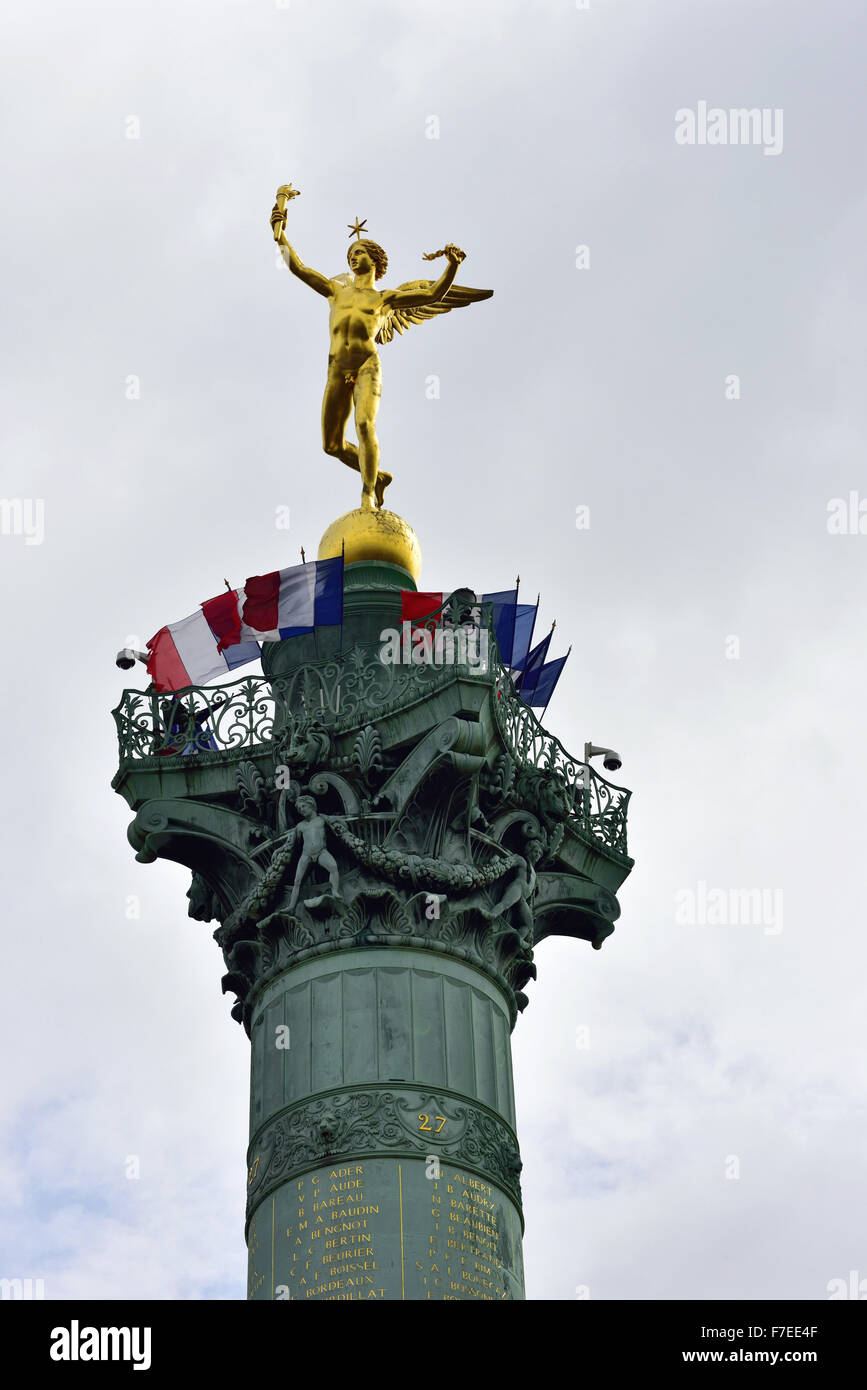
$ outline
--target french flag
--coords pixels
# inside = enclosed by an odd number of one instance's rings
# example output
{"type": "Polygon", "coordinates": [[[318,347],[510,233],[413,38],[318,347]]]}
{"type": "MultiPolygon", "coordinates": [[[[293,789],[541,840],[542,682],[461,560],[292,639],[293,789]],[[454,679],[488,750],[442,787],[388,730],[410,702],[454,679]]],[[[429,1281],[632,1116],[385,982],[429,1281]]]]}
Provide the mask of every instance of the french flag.
{"type": "MultiPolygon", "coordinates": [[[[522,671],[529,657],[538,604],[518,604],[518,589],[482,594],[481,601],[492,605],[493,625],[501,658],[505,666],[516,673],[522,671]]],[[[424,626],[431,630],[442,622],[441,616],[431,617],[448,597],[448,593],[421,592],[401,590],[401,621],[412,621],[413,627],[424,626]]]]}
{"type": "Polygon", "coordinates": [[[422,626],[432,630],[442,624],[442,615],[438,613],[435,618],[431,616],[439,609],[448,597],[446,593],[425,592],[401,590],[401,622],[409,621],[416,627],[422,626]],[[426,621],[429,617],[431,622],[426,621]]]}
{"type": "Polygon", "coordinates": [[[343,557],[307,563],[287,569],[247,579],[244,591],[238,591],[238,604],[240,611],[240,632],[236,640],[247,638],[263,641],[276,641],[312,632],[316,626],[339,625],[342,621],[343,583],[343,557]]]}
{"type": "Polygon", "coordinates": [[[158,691],[174,691],[209,681],[260,657],[260,641],[275,641],[312,632],[316,626],[339,625],[342,621],[343,581],[343,556],[249,578],[243,589],[230,591],[204,602],[195,614],[162,628],[147,644],[150,654],[147,669],[158,691]]]}
{"type": "MultiPolygon", "coordinates": [[[[259,657],[260,649],[258,642],[236,642],[222,651],[220,638],[211,627],[204,610],[217,600],[210,600],[195,613],[180,621],[164,626],[146,644],[151,655],[146,668],[158,692],[169,692],[205,683],[259,657]]],[[[235,599],[235,595],[226,593],[219,598],[235,599]]]]}

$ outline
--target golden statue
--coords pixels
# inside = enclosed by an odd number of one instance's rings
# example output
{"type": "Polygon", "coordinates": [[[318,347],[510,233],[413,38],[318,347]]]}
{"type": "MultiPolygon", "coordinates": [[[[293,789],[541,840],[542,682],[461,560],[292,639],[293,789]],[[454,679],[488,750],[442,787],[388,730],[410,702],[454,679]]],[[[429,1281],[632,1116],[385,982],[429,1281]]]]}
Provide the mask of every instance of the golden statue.
{"type": "Polygon", "coordinates": [[[416,323],[491,296],[493,291],[454,285],[454,280],[465,253],[452,243],[422,258],[430,261],[445,255],[448,264],[437,281],[413,280],[390,290],[376,290],[373,283],[385,274],[388,262],[384,248],[361,235],[366,223],[356,220],[349,231],[357,237],[347,251],[350,272],[329,277],[304,265],[285,235],[287,202],[300,194],[291,184],[280,187],[270,220],[275,240],[291,273],[330,301],[330,346],[327,381],[322,406],[323,450],[362,474],[361,511],[381,510],[385,491],[393,475],[380,469],[375,423],[381,392],[381,364],[376,345],[387,342],[416,323]],[[354,408],[358,446],[345,440],[345,429],[354,408]]]}

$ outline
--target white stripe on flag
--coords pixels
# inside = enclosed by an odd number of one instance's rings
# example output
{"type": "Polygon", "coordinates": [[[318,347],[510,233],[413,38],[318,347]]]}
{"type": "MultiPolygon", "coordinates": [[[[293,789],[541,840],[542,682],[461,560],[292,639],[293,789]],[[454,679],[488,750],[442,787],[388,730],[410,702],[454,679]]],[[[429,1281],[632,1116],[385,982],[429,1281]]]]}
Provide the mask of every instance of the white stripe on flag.
{"type": "Polygon", "coordinates": [[[241,641],[273,642],[277,642],[281,641],[279,629],[263,630],[251,628],[242,622],[241,627],[241,641]]]}
{"type": "Polygon", "coordinates": [[[278,600],[278,628],[283,629],[300,627],[313,628],[315,624],[314,604],[316,576],[316,565],[314,561],[281,572],[278,600]]]}
{"type": "Polygon", "coordinates": [[[181,661],[186,669],[191,684],[200,684],[217,675],[224,675],[228,669],[225,659],[217,651],[217,644],[203,612],[199,610],[187,618],[168,626],[181,661]]]}

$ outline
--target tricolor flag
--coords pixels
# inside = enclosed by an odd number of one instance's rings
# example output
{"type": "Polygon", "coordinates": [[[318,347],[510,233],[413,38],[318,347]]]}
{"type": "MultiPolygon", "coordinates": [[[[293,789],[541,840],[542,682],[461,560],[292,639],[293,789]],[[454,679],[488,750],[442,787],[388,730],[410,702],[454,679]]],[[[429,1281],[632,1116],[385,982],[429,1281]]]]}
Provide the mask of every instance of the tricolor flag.
{"type": "Polygon", "coordinates": [[[401,590],[401,622],[409,621],[415,626],[426,626],[432,628],[442,623],[442,615],[437,612],[449,596],[447,593],[422,592],[405,590],[401,590]],[[437,617],[432,619],[428,625],[424,620],[437,613],[437,617]]]}
{"type": "Polygon", "coordinates": [[[158,691],[171,691],[204,683],[260,656],[260,641],[275,641],[312,632],[317,626],[338,625],[342,622],[343,580],[343,557],[312,562],[248,579],[243,589],[229,591],[203,603],[199,611],[187,618],[163,628],[146,644],[151,655],[146,667],[158,691]]]}
{"type": "Polygon", "coordinates": [[[247,579],[244,590],[238,592],[240,615],[240,638],[251,637],[263,641],[277,641],[311,632],[318,626],[341,625],[343,600],[343,557],[326,559],[247,579]]]}
{"type": "MultiPolygon", "coordinates": [[[[258,658],[261,652],[257,642],[236,642],[220,651],[221,638],[210,626],[204,610],[208,605],[203,605],[197,612],[178,622],[163,627],[146,644],[151,655],[146,668],[158,691],[176,691],[192,685],[201,685],[217,676],[223,676],[240,665],[258,658]]],[[[234,599],[234,594],[227,594],[219,597],[234,599]]]]}
{"type": "MultiPolygon", "coordinates": [[[[554,627],[541,642],[531,649],[532,637],[539,604],[518,604],[518,587],[513,590],[482,594],[480,602],[491,605],[493,626],[501,659],[513,677],[516,691],[526,705],[546,708],[569,655],[550,661],[546,660],[554,627]]],[[[401,620],[412,624],[414,629],[425,626],[432,630],[442,624],[442,614],[438,612],[449,595],[441,592],[401,590],[401,620]]],[[[497,686],[497,699],[502,697],[502,688],[497,686]]]]}
{"type": "MultiPolygon", "coordinates": [[[[529,656],[538,605],[517,603],[518,588],[511,591],[482,594],[480,602],[491,604],[493,625],[501,660],[510,671],[519,673],[523,671],[529,656]]],[[[442,622],[441,615],[433,616],[449,596],[446,592],[421,592],[401,590],[401,621],[411,621],[414,627],[426,626],[431,630],[442,622]]]]}

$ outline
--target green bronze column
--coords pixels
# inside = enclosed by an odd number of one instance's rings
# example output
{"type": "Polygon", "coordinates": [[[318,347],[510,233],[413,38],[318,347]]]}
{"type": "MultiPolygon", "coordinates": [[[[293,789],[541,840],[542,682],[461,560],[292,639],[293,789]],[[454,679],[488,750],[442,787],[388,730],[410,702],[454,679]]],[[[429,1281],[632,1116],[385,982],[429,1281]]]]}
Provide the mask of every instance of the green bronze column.
{"type": "MultiPolygon", "coordinates": [[[[523,1299],[522,1224],[510,1043],[515,997],[505,984],[466,959],[445,954],[436,935],[442,904],[438,893],[412,894],[410,914],[389,881],[355,897],[355,913],[333,898],[306,907],[324,927],[296,962],[248,997],[252,1051],[248,1199],[249,1297],[253,1299],[523,1299]],[[412,906],[420,922],[412,932],[412,906]]],[[[369,560],[347,567],[342,641],[377,658],[382,630],[401,628],[400,589],[415,588],[411,573],[397,565],[369,560]]],[[[368,825],[374,845],[393,827],[387,810],[412,788],[396,786],[378,799],[368,825]]],[[[297,653],[286,643],[267,649],[264,666],[276,683],[291,681],[297,653]]],[[[430,721],[404,712],[415,740],[430,721]]],[[[285,745],[291,774],[297,766],[297,745],[285,745]]],[[[429,759],[423,759],[417,771],[423,780],[429,759]]]]}
{"type": "Polygon", "coordinates": [[[507,1002],[500,990],[477,968],[420,947],[361,945],[310,959],[279,976],[256,996],[252,1021],[251,1140],[249,1152],[249,1298],[357,1299],[523,1298],[520,1203],[507,1002]]]}
{"type": "Polygon", "coordinates": [[[412,571],[390,559],[351,556],[347,545],[343,627],[264,646],[263,676],[178,692],[168,720],[150,694],[127,691],[115,713],[122,760],[114,784],[136,813],[128,835],[141,863],[169,857],[193,870],[188,915],[218,924],[214,935],[227,963],[222,986],[251,1042],[250,1142],[247,1157],[248,1296],[257,1300],[523,1299],[521,1199],[510,1037],[536,972],[534,949],[549,934],[570,935],[601,947],[620,911],[614,894],[633,863],[626,854],[627,794],[569,755],[520,700],[499,661],[489,613],[470,590],[457,589],[438,614],[443,627],[481,627],[491,643],[483,663],[458,647],[445,663],[382,660],[384,631],[401,629],[401,589],[415,588],[412,571]]]}

